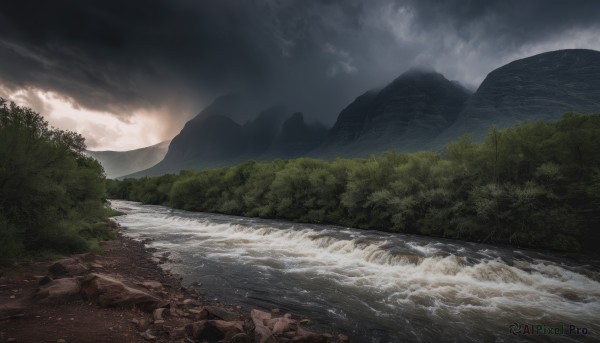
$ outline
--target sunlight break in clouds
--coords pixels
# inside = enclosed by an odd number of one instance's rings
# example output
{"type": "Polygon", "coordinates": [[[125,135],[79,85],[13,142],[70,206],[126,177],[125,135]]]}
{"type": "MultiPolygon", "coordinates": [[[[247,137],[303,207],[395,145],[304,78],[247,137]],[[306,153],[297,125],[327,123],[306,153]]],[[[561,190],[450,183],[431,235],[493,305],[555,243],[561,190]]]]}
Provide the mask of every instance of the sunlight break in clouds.
{"type": "Polygon", "coordinates": [[[155,144],[161,141],[161,126],[157,116],[145,111],[141,111],[134,113],[123,120],[114,114],[84,109],[66,100],[53,92],[47,92],[36,89],[22,89],[6,95],[7,99],[11,100],[20,105],[29,107],[44,116],[51,126],[61,129],[75,131],[81,134],[85,137],[88,150],[131,150],[155,144]]]}

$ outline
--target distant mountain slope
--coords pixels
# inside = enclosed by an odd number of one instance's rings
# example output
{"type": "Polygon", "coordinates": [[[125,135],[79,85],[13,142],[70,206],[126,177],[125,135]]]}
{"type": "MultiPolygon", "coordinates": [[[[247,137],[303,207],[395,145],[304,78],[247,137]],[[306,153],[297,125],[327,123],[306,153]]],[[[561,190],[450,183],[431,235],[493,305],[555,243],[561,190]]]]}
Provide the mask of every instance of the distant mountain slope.
{"type": "Polygon", "coordinates": [[[191,120],[173,140],[163,161],[149,169],[130,175],[134,177],[162,174],[188,168],[201,168],[234,165],[250,159],[267,160],[305,156],[325,158],[368,156],[393,149],[400,152],[412,152],[420,150],[442,150],[447,143],[469,132],[479,141],[493,124],[501,128],[514,125],[518,121],[529,119],[558,120],[565,112],[600,113],[600,51],[574,49],[549,52],[512,62],[491,72],[474,94],[457,83],[436,72],[413,69],[401,75],[384,88],[368,91],[357,98],[340,113],[334,126],[329,131],[319,125],[306,124],[301,113],[290,114],[284,107],[273,107],[259,113],[255,118],[242,125],[234,118],[243,118],[254,111],[245,103],[249,100],[235,95],[222,96],[191,120]]]}
{"type": "Polygon", "coordinates": [[[88,155],[93,157],[99,161],[102,165],[108,178],[114,178],[136,172],[150,167],[161,161],[164,157],[167,151],[170,141],[165,141],[155,145],[130,151],[85,151],[88,155]]]}
{"type": "Polygon", "coordinates": [[[471,93],[454,82],[449,81],[442,75],[435,72],[413,69],[403,74],[383,89],[370,91],[360,96],[340,113],[324,144],[310,155],[327,157],[348,156],[362,156],[394,149],[403,152],[409,152],[419,150],[428,142],[453,123],[471,93]]]}
{"type": "Polygon", "coordinates": [[[305,122],[302,112],[296,112],[284,122],[277,137],[266,154],[267,159],[276,158],[296,158],[304,155],[321,144],[324,140],[327,134],[327,128],[318,124],[310,125],[305,122]]]}
{"type": "Polygon", "coordinates": [[[455,123],[423,148],[439,150],[447,143],[466,133],[471,132],[476,140],[482,139],[491,125],[495,124],[501,128],[514,125],[518,121],[529,119],[558,120],[565,112],[592,113],[600,113],[600,52],[591,50],[574,49],[548,52],[514,61],[491,72],[466,104],[455,123]]]}
{"type": "Polygon", "coordinates": [[[186,124],[180,133],[173,139],[163,160],[147,169],[126,176],[129,177],[138,177],[177,172],[182,169],[216,167],[234,165],[250,159],[259,160],[271,160],[277,158],[291,158],[304,155],[310,150],[321,144],[327,132],[326,128],[319,125],[310,125],[305,123],[302,113],[297,113],[291,116],[283,106],[274,106],[259,113],[254,119],[247,122],[243,125],[238,124],[229,117],[230,112],[242,111],[245,107],[244,102],[237,97],[225,96],[217,99],[209,106],[186,124]]]}

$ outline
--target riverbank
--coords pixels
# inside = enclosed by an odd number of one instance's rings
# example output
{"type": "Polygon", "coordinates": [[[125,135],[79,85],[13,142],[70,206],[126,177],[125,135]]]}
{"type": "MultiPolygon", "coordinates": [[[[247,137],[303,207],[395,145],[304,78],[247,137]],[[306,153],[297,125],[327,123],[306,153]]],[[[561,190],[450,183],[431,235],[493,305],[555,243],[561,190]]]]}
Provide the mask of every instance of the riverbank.
{"type": "Polygon", "coordinates": [[[117,239],[100,243],[104,253],[72,255],[56,262],[31,262],[0,266],[0,342],[189,342],[202,341],[215,342],[221,340],[228,342],[326,342],[348,341],[344,335],[334,338],[327,334],[316,334],[305,329],[310,320],[304,318],[296,318],[291,314],[280,314],[276,308],[269,312],[254,310],[245,313],[240,306],[229,305],[205,299],[196,289],[182,287],[180,277],[162,269],[160,265],[167,257],[156,257],[139,242],[123,236],[115,224],[117,239]]]}

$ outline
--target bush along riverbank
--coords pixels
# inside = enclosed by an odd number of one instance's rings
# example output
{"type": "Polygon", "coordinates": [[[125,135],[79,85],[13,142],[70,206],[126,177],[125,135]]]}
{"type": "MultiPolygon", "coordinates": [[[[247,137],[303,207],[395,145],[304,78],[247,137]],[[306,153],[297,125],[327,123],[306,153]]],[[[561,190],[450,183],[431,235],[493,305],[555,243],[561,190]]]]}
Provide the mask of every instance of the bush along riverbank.
{"type": "Polygon", "coordinates": [[[111,230],[107,227],[106,218],[115,213],[106,206],[105,179],[102,166],[94,159],[83,154],[86,148],[83,137],[77,133],[50,128],[42,116],[27,108],[18,106],[0,98],[0,260],[59,256],[57,255],[89,251],[99,251],[98,242],[113,238],[111,230]]]}
{"type": "Polygon", "coordinates": [[[600,115],[566,114],[559,122],[524,122],[507,129],[491,128],[482,143],[476,143],[466,136],[448,145],[443,153],[423,152],[408,154],[389,153],[368,158],[338,159],[332,162],[307,158],[274,161],[270,163],[251,161],[232,167],[204,170],[185,170],[178,174],[138,179],[108,180],[109,197],[171,206],[179,209],[292,220],[313,223],[329,223],[359,228],[435,236],[456,239],[567,251],[593,250],[600,242],[600,155],[600,115]]]}

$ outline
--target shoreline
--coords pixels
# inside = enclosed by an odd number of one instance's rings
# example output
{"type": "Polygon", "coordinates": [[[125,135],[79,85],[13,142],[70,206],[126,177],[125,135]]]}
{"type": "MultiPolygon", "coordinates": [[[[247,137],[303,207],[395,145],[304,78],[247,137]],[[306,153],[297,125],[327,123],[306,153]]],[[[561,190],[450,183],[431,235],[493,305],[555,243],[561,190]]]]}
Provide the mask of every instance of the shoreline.
{"type": "Polygon", "coordinates": [[[100,243],[104,252],[100,254],[87,253],[68,256],[58,261],[45,262],[25,262],[8,266],[0,266],[0,342],[111,342],[195,342],[205,340],[209,342],[306,342],[348,342],[348,338],[341,333],[337,338],[327,333],[309,332],[310,320],[297,318],[292,314],[279,313],[279,309],[274,309],[270,312],[254,309],[249,312],[238,305],[207,300],[196,287],[182,287],[181,277],[162,268],[160,264],[166,262],[166,257],[158,258],[145,245],[144,241],[137,241],[124,235],[116,223],[111,221],[117,239],[100,243]],[[109,295],[117,287],[117,294],[109,295]]]}

